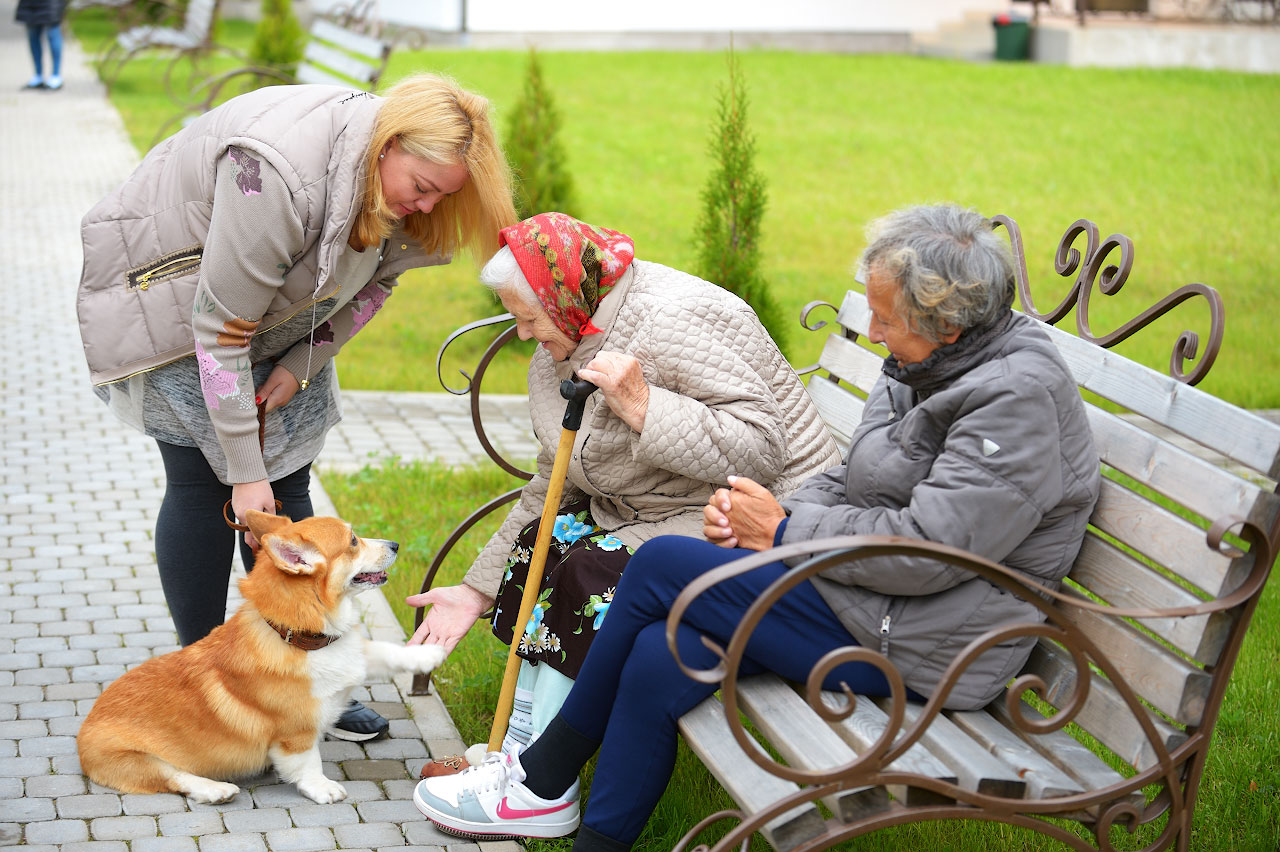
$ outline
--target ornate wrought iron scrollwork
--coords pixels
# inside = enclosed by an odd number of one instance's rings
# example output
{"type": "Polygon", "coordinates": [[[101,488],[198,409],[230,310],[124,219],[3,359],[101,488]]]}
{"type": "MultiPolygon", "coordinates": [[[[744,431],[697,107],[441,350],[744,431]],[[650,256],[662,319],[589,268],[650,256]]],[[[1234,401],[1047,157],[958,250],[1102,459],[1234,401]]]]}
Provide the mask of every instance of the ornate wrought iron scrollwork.
{"type": "MultiPolygon", "coordinates": [[[[1176,747],[1164,741],[1137,694],[1085,630],[1061,610],[1068,607],[1101,612],[1117,618],[1164,618],[1224,611],[1256,597],[1269,572],[1275,548],[1264,532],[1251,522],[1228,516],[1217,521],[1206,537],[1210,547],[1220,549],[1225,531],[1231,529],[1248,542],[1254,565],[1249,577],[1236,589],[1219,598],[1189,606],[1158,608],[1109,606],[1051,590],[1003,566],[945,545],[883,536],[847,536],[788,545],[748,556],[711,570],[688,585],[673,604],[667,620],[668,645],[680,669],[692,679],[720,684],[725,719],[744,754],[768,773],[803,786],[794,793],[740,820],[713,848],[726,851],[783,812],[839,791],[862,785],[909,784],[941,793],[955,804],[919,808],[868,818],[856,825],[830,826],[821,846],[880,827],[920,818],[962,818],[995,820],[1030,828],[1079,849],[1115,849],[1109,834],[1114,826],[1130,832],[1165,815],[1169,823],[1149,848],[1163,848],[1170,834],[1184,830],[1194,792],[1183,788],[1186,766],[1202,759],[1208,744],[1207,731],[1194,731],[1176,747]],[[739,716],[739,669],[754,630],[771,606],[796,585],[836,564],[906,554],[959,566],[1014,594],[1039,610],[1045,621],[1000,625],[975,638],[950,662],[933,694],[916,717],[904,725],[905,686],[892,663],[872,649],[853,646],[828,653],[808,672],[802,693],[811,709],[826,721],[843,719],[853,708],[853,697],[845,690],[845,702],[834,708],[822,700],[823,680],[834,667],[851,660],[871,662],[884,672],[891,688],[884,733],[851,761],[817,770],[781,763],[758,747],[739,716]],[[1024,674],[1013,682],[1006,705],[1011,726],[1029,735],[1052,733],[1077,720],[1086,704],[1094,678],[1105,678],[1142,732],[1152,759],[1147,767],[1107,787],[1043,799],[1008,798],[964,789],[952,782],[892,769],[891,765],[919,740],[942,709],[962,674],[993,646],[1026,636],[1048,638],[1066,650],[1075,673],[1070,693],[1055,696],[1056,711],[1050,718],[1038,719],[1021,705],[1020,696],[1027,690],[1045,698],[1046,683],[1038,675],[1024,674]],[[692,669],[681,659],[674,635],[686,609],[705,591],[720,582],[778,560],[805,560],[772,583],[748,609],[724,646],[703,637],[703,644],[717,656],[717,664],[705,669],[692,669]],[[1095,847],[1043,819],[1056,813],[1080,811],[1097,808],[1095,847]],[[1136,797],[1153,784],[1161,792],[1144,804],[1136,797]]],[[[681,843],[686,845],[698,832],[692,830],[681,843]]]]}
{"type": "Polygon", "coordinates": [[[1077,276],[1071,288],[1058,306],[1044,313],[1038,310],[1031,295],[1021,234],[1015,221],[1004,215],[992,217],[993,226],[1002,226],[1008,232],[1015,259],[1015,275],[1020,302],[1024,313],[1054,325],[1076,306],[1077,333],[1080,338],[1106,348],[1123,341],[1182,303],[1199,296],[1207,300],[1210,312],[1209,338],[1201,354],[1199,334],[1185,328],[1175,341],[1170,359],[1169,374],[1178,381],[1193,385],[1202,380],[1216,359],[1221,346],[1225,325],[1225,311],[1219,292],[1201,283],[1190,283],[1176,290],[1119,328],[1107,334],[1094,335],[1089,316],[1089,301],[1095,281],[1102,295],[1114,295],[1123,287],[1133,267],[1134,247],[1131,239],[1122,234],[1113,234],[1101,241],[1098,226],[1088,219],[1079,219],[1068,228],[1059,242],[1055,256],[1055,270],[1063,277],[1077,276]],[[1084,253],[1073,246],[1082,233],[1086,236],[1084,253]],[[1106,263],[1116,250],[1120,254],[1117,263],[1106,263]],[[1199,360],[1189,371],[1184,368],[1199,355],[1199,360]]]}

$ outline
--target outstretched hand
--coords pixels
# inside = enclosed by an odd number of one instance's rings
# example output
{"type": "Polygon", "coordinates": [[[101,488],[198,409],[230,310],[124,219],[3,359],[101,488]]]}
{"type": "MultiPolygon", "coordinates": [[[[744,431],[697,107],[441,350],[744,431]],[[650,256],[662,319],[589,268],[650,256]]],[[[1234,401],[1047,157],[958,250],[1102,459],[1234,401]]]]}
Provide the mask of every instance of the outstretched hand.
{"type": "Polygon", "coordinates": [[[768,489],[746,477],[728,476],[729,489],[716,489],[704,510],[704,535],[708,541],[727,548],[736,547],[759,551],[773,547],[775,533],[786,513],[768,489]]]}
{"type": "Polygon", "coordinates": [[[407,644],[441,644],[450,653],[472,626],[494,602],[471,586],[460,584],[453,586],[434,588],[424,593],[408,596],[405,602],[414,607],[430,606],[422,622],[407,644]]]}

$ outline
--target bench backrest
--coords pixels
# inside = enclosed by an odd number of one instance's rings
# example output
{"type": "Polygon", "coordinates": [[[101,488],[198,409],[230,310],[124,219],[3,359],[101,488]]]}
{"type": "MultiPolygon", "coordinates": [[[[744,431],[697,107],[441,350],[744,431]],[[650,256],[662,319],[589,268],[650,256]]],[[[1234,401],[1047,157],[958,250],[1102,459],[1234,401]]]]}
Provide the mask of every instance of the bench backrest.
{"type": "Polygon", "coordinates": [[[349,86],[353,83],[366,90],[374,90],[386,66],[391,50],[390,44],[378,38],[354,32],[323,18],[317,18],[311,27],[310,36],[295,76],[298,82],[349,86]]]}
{"type": "Polygon", "coordinates": [[[218,0],[189,0],[184,19],[182,29],[194,42],[201,44],[207,43],[211,37],[213,21],[217,10],[218,0]]]}
{"type": "MultiPolygon", "coordinates": [[[[1131,712],[1126,687],[1104,676],[1092,678],[1084,705],[1074,721],[1138,771],[1163,762],[1162,751],[1179,746],[1203,726],[1210,731],[1268,566],[1255,564],[1255,553],[1274,551],[1280,526],[1280,498],[1275,491],[1280,472],[1280,426],[1050,325],[1044,325],[1082,389],[1117,404],[1120,414],[1089,402],[1089,421],[1107,476],[1086,540],[1063,589],[1071,594],[1125,609],[1192,607],[1239,591],[1244,600],[1226,611],[1199,616],[1128,619],[1107,618],[1069,606],[1058,607],[1110,657],[1141,703],[1141,712],[1131,712]],[[1206,544],[1220,527],[1253,539],[1252,547],[1235,538],[1238,548],[1206,544]],[[1161,744],[1147,736],[1147,723],[1161,744]]],[[[862,400],[880,376],[883,353],[864,347],[870,313],[863,293],[850,291],[838,311],[839,329],[828,338],[817,366],[828,374],[810,378],[809,392],[843,449],[861,417],[862,400]]],[[[1047,686],[1042,697],[1059,708],[1072,700],[1078,680],[1069,654],[1054,642],[1042,638],[1025,672],[1040,676],[1047,686]]],[[[1006,220],[1016,249],[1021,247],[1015,224],[1006,220]]],[[[1023,272],[1023,304],[1030,304],[1023,272]]],[[[1087,316],[1077,319],[1087,337],[1087,316]]],[[[1078,310],[1087,313],[1087,295],[1078,310]]]]}

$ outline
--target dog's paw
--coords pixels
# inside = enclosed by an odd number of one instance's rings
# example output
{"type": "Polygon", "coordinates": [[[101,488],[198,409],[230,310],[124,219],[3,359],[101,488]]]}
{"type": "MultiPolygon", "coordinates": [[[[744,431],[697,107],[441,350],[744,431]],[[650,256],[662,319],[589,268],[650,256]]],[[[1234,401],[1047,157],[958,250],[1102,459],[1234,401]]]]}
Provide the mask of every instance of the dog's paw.
{"type": "Polygon", "coordinates": [[[448,654],[443,645],[424,644],[413,646],[407,646],[406,650],[410,652],[407,669],[415,673],[429,673],[438,667],[444,660],[448,654]]]}
{"type": "Polygon", "coordinates": [[[227,802],[234,798],[239,792],[239,787],[233,783],[222,782],[200,778],[190,784],[190,789],[185,792],[187,796],[198,803],[213,804],[227,802]]]}
{"type": "Polygon", "coordinates": [[[318,778],[298,782],[298,790],[306,797],[320,804],[327,804],[339,801],[347,797],[347,793],[344,787],[337,782],[322,776],[318,778]]]}

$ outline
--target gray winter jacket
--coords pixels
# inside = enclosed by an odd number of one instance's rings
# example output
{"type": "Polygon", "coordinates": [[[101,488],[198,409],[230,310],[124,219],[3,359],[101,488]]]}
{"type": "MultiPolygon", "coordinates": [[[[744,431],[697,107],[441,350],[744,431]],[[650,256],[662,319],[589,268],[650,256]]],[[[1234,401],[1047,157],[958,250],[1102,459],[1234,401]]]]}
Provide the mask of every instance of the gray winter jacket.
{"type": "MultiPolygon", "coordinates": [[[[782,503],[789,513],[782,544],[848,534],[894,535],[932,541],[968,550],[1053,587],[1066,574],[1078,552],[1100,487],[1099,461],[1076,383],[1050,340],[1030,318],[1012,312],[991,327],[966,334],[919,364],[901,368],[892,362],[871,393],[845,463],[813,479],[782,503]]],[[[955,655],[974,638],[1001,623],[1042,620],[1035,607],[960,568],[916,557],[884,557],[833,567],[812,578],[816,588],[858,642],[886,653],[912,689],[928,696],[955,655]]],[[[946,701],[947,707],[969,709],[988,704],[1025,663],[1035,639],[1026,638],[994,646],[965,671],[946,701]]]]}
{"type": "Polygon", "coordinates": [[[534,430],[541,444],[537,475],[523,490],[519,500],[466,575],[463,582],[492,597],[498,591],[510,549],[520,529],[540,516],[566,407],[558,385],[602,350],[627,353],[638,359],[651,389],[644,428],[639,434],[611,411],[598,392],[589,397],[575,442],[561,505],[589,496],[593,520],[633,548],[658,534],[701,536],[703,507],[730,474],[747,476],[769,487],[778,497],[789,493],[808,477],[839,463],[839,452],[801,382],[747,304],[721,287],[660,264],[636,260],[602,301],[592,321],[603,333],[585,336],[567,361],[557,363],[541,347],[531,360],[528,379],[530,409],[534,430]]]}

